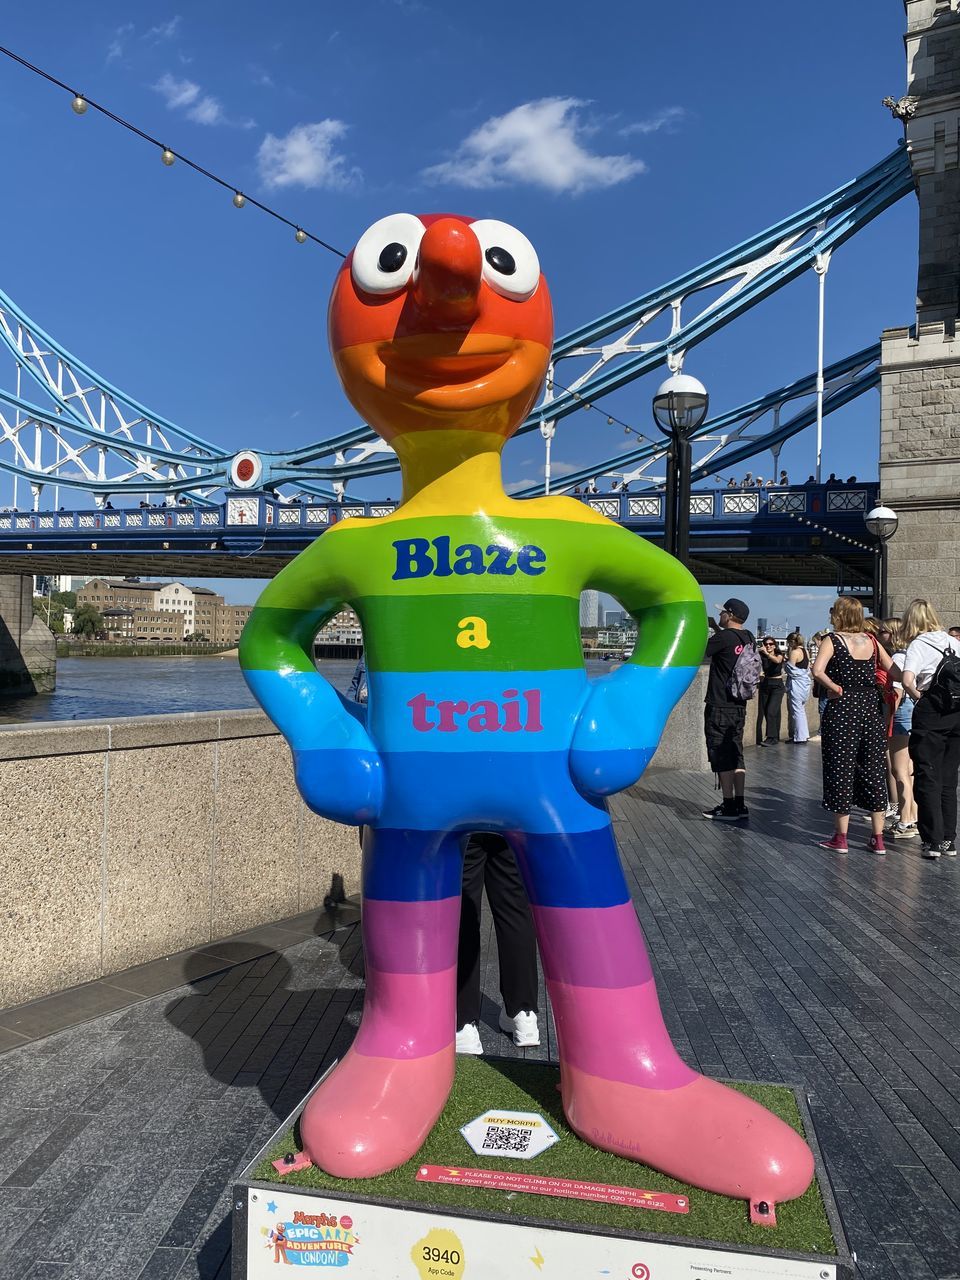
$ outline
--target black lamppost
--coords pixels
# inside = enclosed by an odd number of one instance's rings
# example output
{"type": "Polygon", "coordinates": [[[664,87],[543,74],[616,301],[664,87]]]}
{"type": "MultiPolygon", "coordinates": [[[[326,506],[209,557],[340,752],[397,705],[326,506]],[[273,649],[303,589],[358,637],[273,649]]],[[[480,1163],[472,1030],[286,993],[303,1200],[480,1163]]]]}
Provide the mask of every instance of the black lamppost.
{"type": "Polygon", "coordinates": [[[686,565],[689,559],[689,537],[691,458],[690,436],[706,419],[709,401],[705,388],[695,377],[676,372],[660,386],[653,399],[653,414],[658,427],[671,441],[667,456],[667,474],[665,498],[664,548],[686,565]]]}
{"type": "Polygon", "coordinates": [[[874,615],[883,619],[887,614],[887,544],[897,531],[899,520],[897,514],[889,507],[878,505],[869,511],[864,518],[867,530],[878,539],[879,545],[874,590],[874,615]]]}

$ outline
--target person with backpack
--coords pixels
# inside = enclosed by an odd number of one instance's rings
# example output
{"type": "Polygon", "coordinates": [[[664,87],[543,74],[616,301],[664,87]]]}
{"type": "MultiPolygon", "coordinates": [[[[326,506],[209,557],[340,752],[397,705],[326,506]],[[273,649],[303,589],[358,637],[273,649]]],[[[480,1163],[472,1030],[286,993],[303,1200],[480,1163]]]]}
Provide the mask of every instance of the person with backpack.
{"type": "Polygon", "coordinates": [[[840,853],[847,854],[850,811],[853,805],[870,811],[872,832],[867,849],[876,854],[885,854],[883,831],[888,801],[885,738],[877,678],[878,667],[887,673],[893,665],[890,655],[878,645],[876,638],[865,632],[862,603],[850,597],[840,597],[829,611],[833,631],[822,640],[812,672],[824,689],[827,701],[821,723],[823,790],[823,806],[834,815],[834,833],[830,839],[819,842],[821,847],[840,853]]]}
{"type": "Polygon", "coordinates": [[[902,627],[905,652],[902,669],[902,682],[905,695],[915,703],[908,747],[914,768],[914,794],[917,805],[921,852],[924,857],[956,856],[958,770],[960,766],[960,642],[945,631],[934,609],[925,599],[914,599],[905,611],[902,627]]]}
{"type": "Polygon", "coordinates": [[[744,799],[745,777],[743,738],[747,702],[755,696],[760,682],[762,668],[754,637],[743,626],[749,616],[749,607],[739,598],[730,598],[721,608],[718,622],[712,618],[708,620],[713,632],[707,643],[705,657],[710,663],[704,719],[707,754],[722,793],[722,802],[711,809],[702,811],[704,817],[716,821],[739,822],[750,816],[744,799]]]}

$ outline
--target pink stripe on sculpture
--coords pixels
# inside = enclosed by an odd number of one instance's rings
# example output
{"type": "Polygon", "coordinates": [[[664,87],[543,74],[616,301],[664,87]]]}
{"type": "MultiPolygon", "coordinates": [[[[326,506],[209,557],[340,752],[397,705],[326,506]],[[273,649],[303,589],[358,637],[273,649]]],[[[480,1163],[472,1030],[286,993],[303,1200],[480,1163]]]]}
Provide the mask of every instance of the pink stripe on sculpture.
{"type": "Polygon", "coordinates": [[[365,897],[363,903],[364,948],[367,964],[383,972],[402,973],[431,973],[446,969],[456,962],[458,939],[460,900],[459,896],[431,901],[387,901],[365,897]]]}
{"type": "Polygon", "coordinates": [[[362,1022],[353,1045],[354,1052],[369,1057],[412,1059],[432,1054],[453,1043],[454,1038],[457,970],[455,964],[443,971],[427,974],[384,973],[368,963],[366,967],[366,989],[362,1022]]]}
{"type": "Polygon", "coordinates": [[[646,1088],[586,1074],[565,1061],[560,1075],[564,1110],[571,1127],[590,1144],[644,1163],[676,1179],[724,1195],[773,1204],[802,1195],[814,1175],[813,1155],[799,1133],[748,1097],[701,1075],[681,1088],[663,1090],[646,1088]]]}
{"type": "Polygon", "coordinates": [[[577,986],[616,988],[640,985],[651,978],[652,972],[638,921],[632,902],[609,907],[532,907],[539,942],[544,973],[547,979],[577,986]]]}
{"type": "Polygon", "coordinates": [[[637,986],[617,989],[577,987],[557,982],[549,982],[548,987],[558,1034],[561,1060],[564,1066],[571,1063],[588,1073],[611,1081],[617,1080],[660,1090],[676,1089],[688,1083],[697,1076],[678,1056],[664,1025],[653,979],[637,986]]]}
{"type": "Polygon", "coordinates": [[[399,1166],[421,1147],[440,1114],[453,1081],[455,1058],[452,1042],[436,1054],[411,1060],[362,1056],[352,1048],[309,1099],[300,1119],[301,1144],[316,1166],[337,1178],[373,1177],[399,1166]]]}

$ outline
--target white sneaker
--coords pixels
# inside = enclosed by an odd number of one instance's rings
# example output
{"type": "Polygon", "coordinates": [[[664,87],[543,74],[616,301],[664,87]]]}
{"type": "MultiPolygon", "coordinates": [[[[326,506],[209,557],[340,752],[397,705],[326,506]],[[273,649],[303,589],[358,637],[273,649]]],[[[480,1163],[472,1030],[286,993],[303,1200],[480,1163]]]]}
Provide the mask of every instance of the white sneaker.
{"type": "Polygon", "coordinates": [[[501,1009],[499,1017],[499,1024],[501,1029],[512,1036],[514,1044],[518,1047],[529,1047],[540,1046],[540,1036],[536,1013],[529,1011],[520,1011],[515,1017],[511,1017],[506,1014],[505,1010],[501,1009]]]}
{"type": "Polygon", "coordinates": [[[480,1056],[484,1054],[477,1023],[467,1023],[457,1031],[456,1036],[455,1049],[457,1054],[480,1056]]]}

